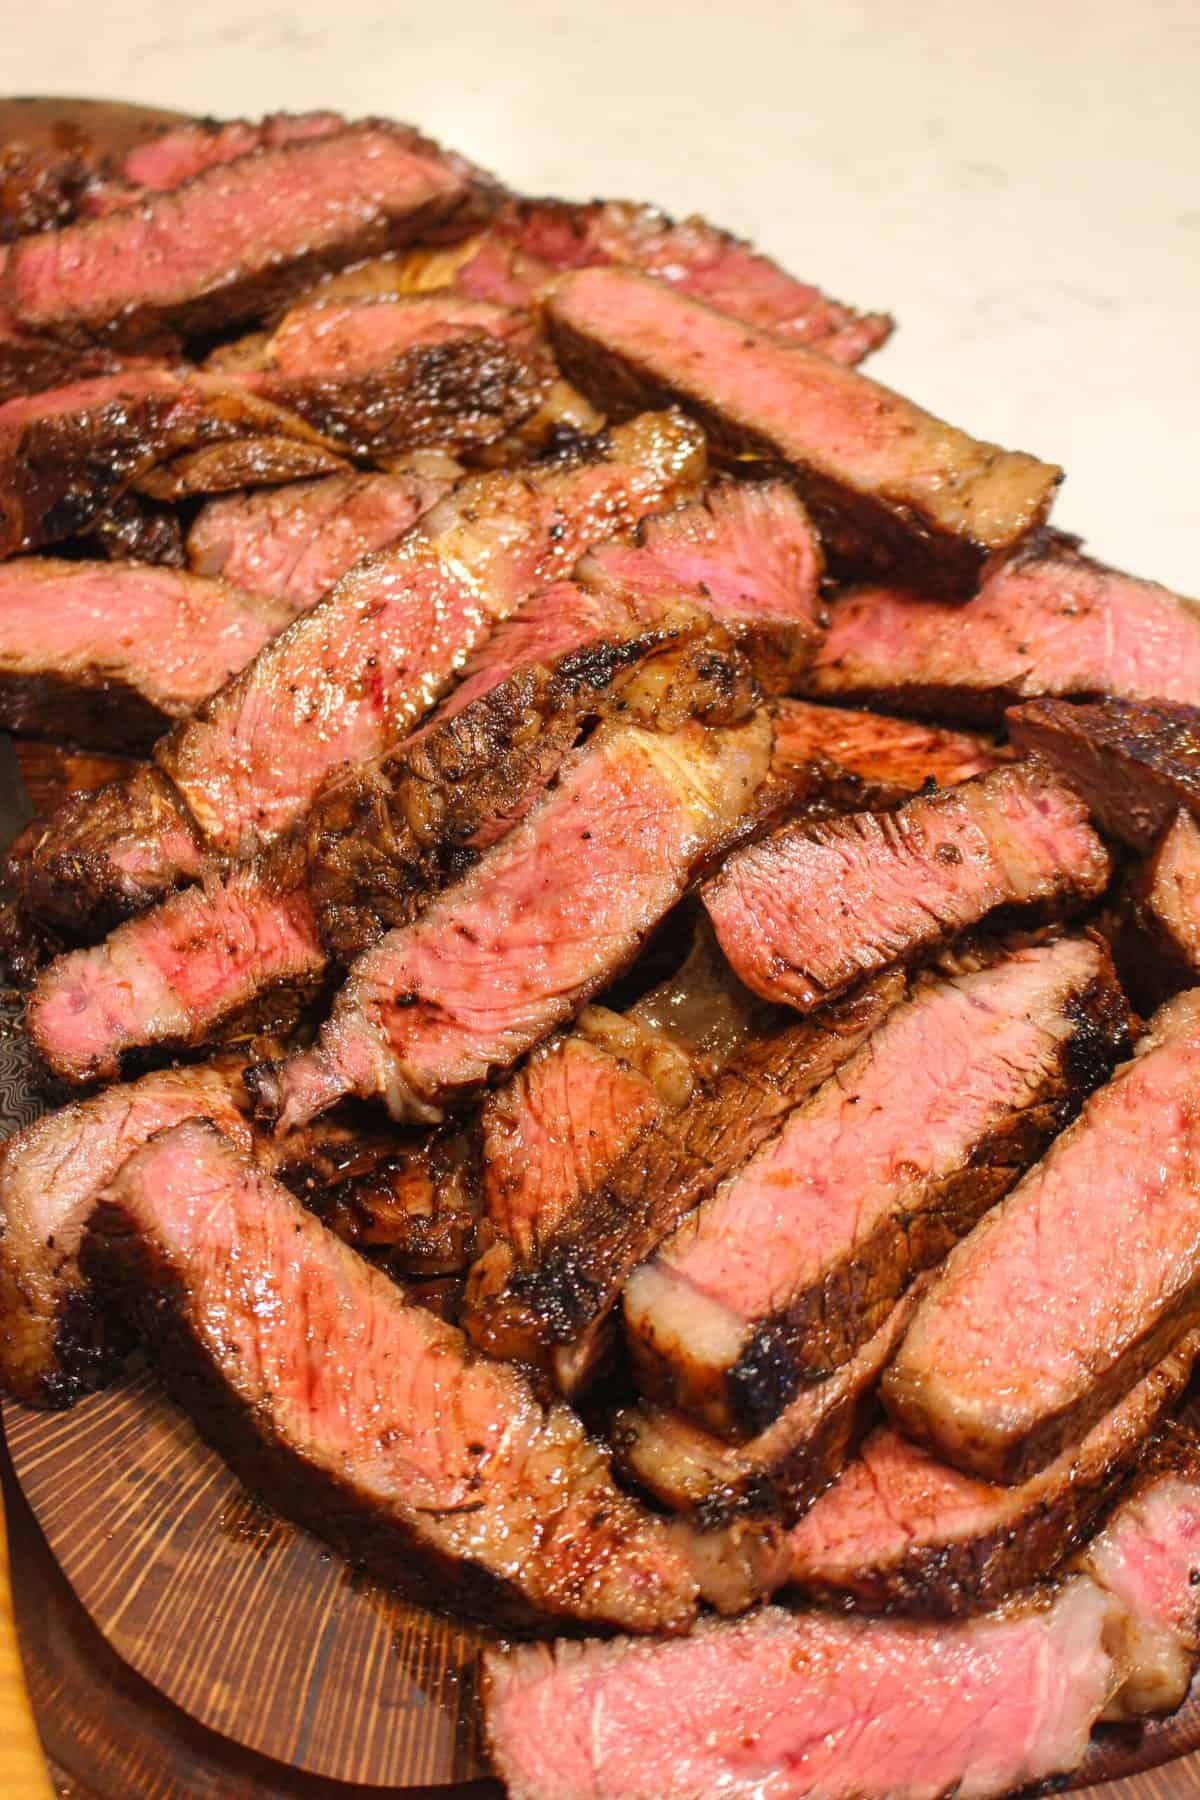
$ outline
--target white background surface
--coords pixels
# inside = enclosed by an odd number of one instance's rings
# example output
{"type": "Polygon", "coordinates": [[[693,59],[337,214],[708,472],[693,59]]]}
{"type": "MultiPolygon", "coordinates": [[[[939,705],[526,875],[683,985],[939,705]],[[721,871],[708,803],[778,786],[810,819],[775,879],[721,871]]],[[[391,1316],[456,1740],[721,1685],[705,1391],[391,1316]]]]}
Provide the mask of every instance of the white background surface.
{"type": "Polygon", "coordinates": [[[0,0],[0,90],[108,96],[229,114],[321,105],[404,116],[467,151],[525,190],[653,198],[672,211],[700,210],[743,233],[839,297],[895,313],[901,329],[871,370],[971,431],[1063,462],[1069,473],[1056,516],[1106,557],[1200,595],[1200,0],[802,0],[599,0],[567,5],[544,0],[331,0],[96,0],[0,0]]]}

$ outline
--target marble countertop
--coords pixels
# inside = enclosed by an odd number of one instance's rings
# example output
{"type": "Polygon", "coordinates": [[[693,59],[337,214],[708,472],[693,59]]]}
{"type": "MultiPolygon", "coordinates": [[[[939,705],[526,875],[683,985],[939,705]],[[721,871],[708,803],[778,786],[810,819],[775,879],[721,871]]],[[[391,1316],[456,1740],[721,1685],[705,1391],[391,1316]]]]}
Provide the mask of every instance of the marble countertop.
{"type": "Polygon", "coordinates": [[[490,9],[466,0],[342,0],[328,11],[291,0],[206,0],[201,8],[112,0],[88,15],[77,0],[43,0],[33,9],[0,0],[6,91],[115,97],[228,115],[321,105],[407,117],[531,191],[647,197],[680,214],[695,209],[749,236],[800,274],[859,306],[892,310],[900,328],[871,371],[970,431],[1062,462],[1069,473],[1056,516],[1106,558],[1200,595],[1200,357],[1197,327],[1200,260],[1200,8],[1196,0],[1026,0],[840,0],[835,4],[782,0],[612,0],[590,5],[514,0],[490,9]]]}

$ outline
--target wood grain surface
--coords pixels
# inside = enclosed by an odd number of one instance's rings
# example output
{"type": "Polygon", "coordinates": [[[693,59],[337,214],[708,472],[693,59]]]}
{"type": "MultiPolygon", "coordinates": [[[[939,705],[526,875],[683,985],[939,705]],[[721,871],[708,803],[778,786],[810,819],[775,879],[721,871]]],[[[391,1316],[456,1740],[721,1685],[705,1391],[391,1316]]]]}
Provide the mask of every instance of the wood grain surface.
{"type": "MultiPolygon", "coordinates": [[[[44,1800],[50,1791],[30,1714],[30,1700],[61,1800],[361,1800],[389,1786],[415,1800],[454,1799],[496,1800],[500,1789],[480,1774],[474,1744],[473,1669],[480,1634],[415,1609],[352,1574],[313,1540],[258,1509],[144,1372],[66,1415],[43,1415],[5,1403],[9,1447],[0,1449],[11,1557],[7,1559],[0,1522],[0,1796],[44,1800]]],[[[1096,1800],[1175,1800],[1199,1789],[1200,1693],[1175,1718],[1139,1732],[1105,1734],[1075,1785],[1091,1781],[1096,1800]]],[[[0,140],[122,152],[180,115],[106,101],[0,100],[0,140]]],[[[39,812],[105,775],[99,762],[42,746],[20,746],[19,764],[39,812]]]]}

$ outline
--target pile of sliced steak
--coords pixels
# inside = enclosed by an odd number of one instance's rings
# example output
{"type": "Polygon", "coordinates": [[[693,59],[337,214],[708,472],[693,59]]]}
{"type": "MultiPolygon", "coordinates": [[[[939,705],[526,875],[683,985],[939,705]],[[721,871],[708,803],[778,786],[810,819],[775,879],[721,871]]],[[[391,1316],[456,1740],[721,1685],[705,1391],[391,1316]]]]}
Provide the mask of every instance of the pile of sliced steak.
{"type": "Polygon", "coordinates": [[[321,113],[170,125],[120,149],[0,144],[0,720],[38,810],[5,848],[0,943],[48,1107],[0,1145],[0,1384],[24,1406],[67,1409],[141,1357],[258,1498],[412,1600],[544,1642],[491,1643],[481,1659],[482,1742],[514,1800],[880,1800],[1001,1795],[1086,1771],[1093,1730],[1177,1709],[1200,1659],[1200,1454],[1187,1394],[1200,1351],[1200,604],[1095,562],[1048,518],[1063,473],[1051,460],[977,440],[860,371],[892,321],[841,303],[716,226],[630,202],[524,198],[406,125],[321,113]]]}

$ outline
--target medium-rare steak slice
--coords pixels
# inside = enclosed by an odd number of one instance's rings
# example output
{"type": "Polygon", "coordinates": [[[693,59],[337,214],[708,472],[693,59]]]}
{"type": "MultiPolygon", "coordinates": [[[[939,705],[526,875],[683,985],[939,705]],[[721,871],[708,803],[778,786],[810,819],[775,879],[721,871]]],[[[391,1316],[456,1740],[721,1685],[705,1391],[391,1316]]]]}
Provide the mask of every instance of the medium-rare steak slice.
{"type": "Polygon", "coordinates": [[[767,1608],[738,1621],[705,1625],[676,1642],[566,1642],[484,1652],[484,1736],[493,1764],[513,1800],[769,1800],[940,1800],[947,1794],[987,1800],[1075,1768],[1118,1677],[1106,1638],[1117,1604],[1082,1576],[1049,1596],[958,1626],[853,1618],[767,1608]]]}
{"type": "Polygon", "coordinates": [[[1006,722],[1011,740],[1027,752],[1037,753],[1078,791],[1102,829],[1138,850],[1147,852],[1171,822],[1180,806],[1200,814],[1200,706],[1160,705],[1108,699],[1093,705],[1074,705],[1054,700],[1034,701],[1008,710],[1006,722]]]}
{"type": "Polygon", "coordinates": [[[787,484],[722,481],[711,486],[701,502],[644,520],[632,545],[616,542],[597,547],[580,563],[576,577],[589,586],[633,588],[650,597],[694,597],[739,639],[768,690],[787,691],[811,658],[819,638],[822,614],[818,597],[823,558],[804,507],[787,484]]]}
{"type": "Polygon", "coordinates": [[[528,306],[538,301],[555,277],[574,267],[615,264],[637,269],[712,306],[790,341],[810,344],[838,362],[856,363],[888,338],[892,320],[881,314],[860,315],[786,273],[767,257],[697,216],[677,224],[654,207],[617,200],[580,205],[559,200],[509,198],[500,205],[485,231],[450,248],[419,249],[371,262],[329,278],[315,292],[340,296],[389,295],[431,291],[451,286],[466,294],[505,305],[528,306]]]}
{"type": "Polygon", "coordinates": [[[1133,881],[1114,942],[1114,953],[1124,981],[1135,1003],[1147,1013],[1173,994],[1200,981],[1200,825],[1190,812],[1180,810],[1133,881]]]}
{"type": "Polygon", "coordinates": [[[410,1301],[389,1278],[363,1261],[207,1125],[182,1125],[131,1156],[107,1191],[84,1259],[145,1338],[173,1394],[246,1482],[353,1559],[437,1606],[456,1605],[497,1624],[557,1618],[636,1630],[685,1630],[694,1617],[696,1585],[665,1527],[615,1487],[603,1453],[564,1404],[543,1406],[519,1371],[472,1355],[459,1333],[410,1301]]]}
{"type": "Polygon", "coordinates": [[[787,1113],[834,1073],[903,994],[904,980],[895,974],[868,985],[814,1019],[777,1030],[764,1041],[750,1040],[682,1110],[639,1139],[605,1179],[582,1196],[544,1243],[539,1260],[515,1270],[504,1291],[489,1297],[490,1320],[533,1362],[551,1357],[559,1384],[572,1388],[594,1366],[608,1318],[630,1274],[723,1176],[742,1164],[787,1113]]]}
{"type": "Polygon", "coordinates": [[[432,295],[390,300],[354,300],[298,307],[286,316],[274,333],[213,356],[209,363],[229,381],[298,414],[329,439],[359,458],[387,458],[429,446],[472,452],[499,440],[532,415],[546,394],[555,371],[526,314],[455,296],[432,295]]]}
{"type": "Polygon", "coordinates": [[[1154,583],[1124,575],[1077,554],[1071,544],[1047,533],[989,577],[976,597],[961,607],[888,588],[868,588],[836,600],[831,606],[829,630],[805,678],[806,692],[965,725],[1000,725],[1007,706],[1042,696],[1084,699],[1108,694],[1130,700],[1200,705],[1200,606],[1154,583]]]}
{"type": "Polygon", "coordinates": [[[982,737],[882,715],[789,699],[779,701],[775,708],[776,762],[797,770],[801,783],[800,797],[810,815],[815,808],[837,812],[874,811],[898,805],[929,783],[947,789],[996,767],[1005,755],[982,737]]]}
{"type": "Polygon", "coordinates": [[[320,436],[295,415],[207,373],[139,366],[116,374],[98,376],[0,405],[0,557],[56,543],[91,529],[114,501],[158,465],[191,451],[215,451],[220,466],[210,466],[210,485],[251,485],[284,479],[278,446],[319,455],[323,466],[340,466],[320,436]],[[244,446],[251,452],[231,471],[230,458],[244,446]],[[263,445],[273,446],[275,454],[263,455],[263,445]]]}
{"type": "Polygon", "coordinates": [[[778,1134],[695,1210],[628,1281],[622,1304],[639,1387],[725,1434],[764,1431],[804,1385],[825,1379],[876,1333],[916,1274],[936,1264],[1013,1183],[1129,1045],[1131,1020],[1103,944],[1083,936],[1014,952],[988,967],[922,982],[815,1094],[788,1116],[778,1134]]]}
{"type": "Polygon", "coordinates": [[[771,726],[764,713],[737,727],[687,725],[675,732],[653,732],[634,726],[604,725],[566,761],[547,796],[484,856],[464,880],[434,901],[413,926],[390,933],[356,961],[315,1047],[265,1074],[260,1091],[267,1111],[289,1128],[317,1115],[346,1094],[383,1098],[396,1118],[438,1118],[446,1104],[513,1063],[630,962],[650,928],[678,900],[693,874],[751,806],[768,770],[771,726]]]}
{"type": "Polygon", "coordinates": [[[235,673],[288,622],[290,611],[282,604],[177,570],[136,563],[94,563],[23,557],[0,564],[0,729],[74,740],[83,745],[133,751],[148,749],[171,721],[184,716],[235,673]]]}
{"type": "Polygon", "coordinates": [[[901,1428],[955,1466],[993,1480],[1018,1482],[1044,1466],[1087,1431],[1200,1317],[1200,1056],[1200,990],[1192,990],[1158,1011],[1135,1055],[1086,1104],[1081,1115],[1023,1181],[951,1254],[883,1381],[884,1403],[901,1428]]]}
{"type": "Polygon", "coordinates": [[[588,269],[563,277],[548,300],[546,314],[563,372],[597,404],[617,413],[668,397],[696,413],[716,440],[733,456],[756,455],[780,466],[797,482],[834,564],[843,572],[905,575],[957,598],[971,592],[987,559],[1011,552],[1045,518],[1062,471],[1032,457],[980,442],[943,423],[889,390],[801,345],[785,343],[641,276],[616,269],[588,269]]]}
{"type": "Polygon", "coordinates": [[[296,142],[210,167],[177,189],[149,194],[135,207],[11,245],[0,279],[0,309],[17,332],[86,344],[99,338],[137,346],[162,322],[190,333],[212,332],[281,304],[324,271],[414,240],[427,227],[446,219],[467,197],[466,181],[437,147],[404,128],[363,124],[327,137],[296,142]]]}
{"type": "Polygon", "coordinates": [[[217,1066],[153,1072],[126,1086],[114,1087],[45,1115],[9,1138],[0,1150],[0,1379],[8,1392],[32,1405],[67,1406],[112,1373],[113,1344],[100,1328],[79,1267],[80,1244],[100,1192],[132,1151],[152,1136],[191,1117],[211,1118],[235,1141],[248,1149],[251,1131],[235,1105],[231,1075],[217,1066]]]}
{"type": "Polygon", "coordinates": [[[700,433],[677,416],[654,414],[532,474],[497,472],[465,481],[396,546],[359,563],[317,607],[290,628],[190,722],[159,747],[158,763],[175,782],[207,840],[220,851],[243,852],[275,836],[303,816],[325,776],[340,763],[369,760],[402,738],[451,681],[455,670],[495,623],[531,593],[568,572],[603,520],[609,528],[631,529],[646,512],[691,495],[704,470],[700,433]]]}
{"type": "MultiPolygon", "coordinates": [[[[197,1045],[241,1030],[250,1018],[279,1022],[314,991],[332,954],[349,960],[394,924],[409,924],[435,892],[458,878],[535,803],[586,727],[606,712],[667,721],[683,701],[696,715],[743,716],[752,700],[703,614],[680,612],[639,629],[630,613],[601,620],[592,606],[588,629],[614,628],[612,637],[544,665],[522,666],[524,656],[537,653],[537,635],[521,614],[501,633],[493,667],[468,680],[430,725],[384,762],[335,782],[313,807],[304,835],[279,843],[258,858],[230,869],[207,866],[203,886],[184,889],[117,929],[104,944],[60,958],[42,973],[31,997],[27,1018],[42,1055],[69,1081],[115,1071],[127,1050],[197,1045]],[[677,679],[659,669],[659,652],[676,665],[677,679]]],[[[564,637],[563,620],[552,610],[539,646],[548,650],[564,637]]],[[[554,589],[530,603],[535,614],[554,589]]],[[[578,620],[564,634],[569,645],[578,620]]]]}
{"type": "Polygon", "coordinates": [[[1177,1425],[1166,1429],[1146,1456],[1142,1469],[1103,1530],[1094,1539],[1076,1565],[1122,1606],[1122,1631],[1119,1653],[1124,1681],[1105,1714],[1109,1719],[1127,1719],[1174,1712],[1186,1697],[1200,1651],[1200,1448],[1193,1430],[1177,1425]]]}
{"type": "Polygon", "coordinates": [[[767,1430],[739,1446],[712,1435],[680,1413],[645,1402],[618,1413],[610,1433],[621,1472],[667,1506],[717,1524],[741,1513],[777,1515],[791,1526],[840,1473],[876,1412],[875,1391],[878,1378],[906,1329],[920,1291],[919,1283],[895,1306],[877,1333],[827,1380],[802,1389],[767,1430]]]}
{"type": "Polygon", "coordinates": [[[250,1025],[282,1025],[294,1019],[300,1006],[313,996],[325,976],[327,961],[309,896],[290,868],[247,864],[183,890],[117,927],[101,945],[60,956],[41,971],[30,992],[24,1019],[28,1037],[49,1067],[63,1079],[76,1084],[118,1077],[123,1056],[135,1050],[177,1051],[240,1033],[250,1025]]]}
{"type": "Polygon", "coordinates": [[[187,536],[187,558],[193,572],[284,601],[297,614],[310,608],[362,556],[396,541],[448,492],[454,475],[415,467],[394,473],[358,472],[218,498],[205,505],[192,524],[187,536]]]}
{"type": "Polygon", "coordinates": [[[1067,1449],[1047,1468],[1015,1487],[997,1486],[953,1470],[889,1428],[876,1429],[833,1487],[820,1497],[790,1534],[792,1582],[817,1603],[936,1617],[952,1617],[988,1609],[1018,1589],[1035,1585],[1076,1549],[1139,1456],[1149,1434],[1182,1395],[1200,1347],[1200,1334],[1193,1333],[1094,1426],[1080,1444],[1067,1449]]]}
{"type": "Polygon", "coordinates": [[[123,157],[111,177],[94,181],[82,196],[80,213],[94,217],[142,202],[146,192],[174,189],[207,170],[259,151],[333,135],[346,129],[346,120],[332,112],[316,111],[303,114],[274,113],[259,121],[203,119],[171,128],[136,146],[123,157]]]}
{"type": "Polygon", "coordinates": [[[742,981],[764,997],[810,1011],[865,976],[896,963],[911,961],[1005,906],[1043,915],[1080,910],[1100,897],[1109,879],[1110,861],[1077,796],[1045,769],[1028,762],[998,769],[945,792],[915,796],[894,813],[863,813],[811,824],[801,820],[734,854],[707,885],[702,895],[723,950],[742,981]]]}

